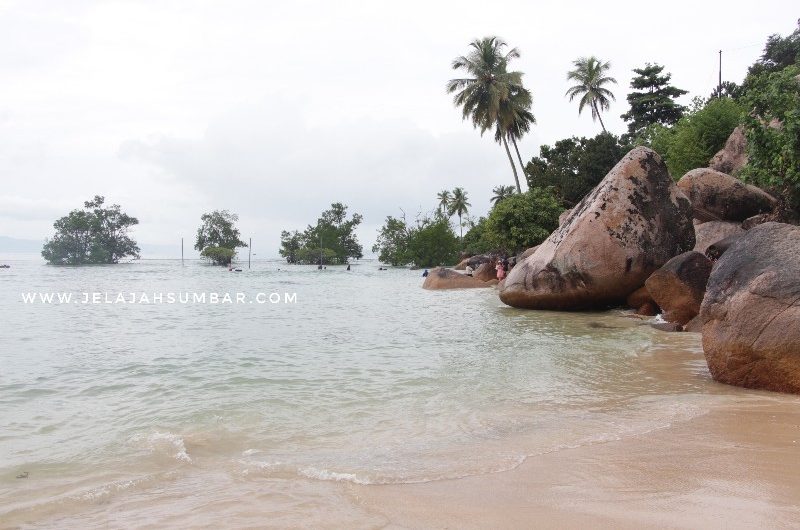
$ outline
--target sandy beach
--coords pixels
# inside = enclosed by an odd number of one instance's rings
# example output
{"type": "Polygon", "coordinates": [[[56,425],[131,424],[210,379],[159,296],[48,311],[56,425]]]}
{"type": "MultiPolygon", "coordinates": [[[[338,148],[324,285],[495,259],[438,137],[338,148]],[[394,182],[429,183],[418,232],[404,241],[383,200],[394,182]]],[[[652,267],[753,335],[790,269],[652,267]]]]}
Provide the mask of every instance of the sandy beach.
{"type": "Polygon", "coordinates": [[[424,484],[350,487],[353,497],[369,512],[385,517],[387,528],[580,528],[794,528],[800,518],[800,415],[796,403],[788,403],[767,394],[757,393],[681,424],[626,439],[565,450],[530,458],[516,469],[506,472],[424,484]]]}

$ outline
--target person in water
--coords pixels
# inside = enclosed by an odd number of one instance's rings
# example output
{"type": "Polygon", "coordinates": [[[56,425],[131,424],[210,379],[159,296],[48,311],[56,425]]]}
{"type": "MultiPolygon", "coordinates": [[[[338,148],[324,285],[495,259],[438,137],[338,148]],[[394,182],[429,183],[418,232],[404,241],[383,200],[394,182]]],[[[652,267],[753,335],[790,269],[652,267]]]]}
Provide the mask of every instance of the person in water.
{"type": "Polygon", "coordinates": [[[348,264],[346,270],[349,271],[351,270],[351,266],[352,265],[348,264]]]}
{"type": "Polygon", "coordinates": [[[427,277],[429,274],[428,268],[427,270],[426,268],[422,274],[422,277],[427,277]]]}
{"type": "Polygon", "coordinates": [[[505,278],[506,272],[503,266],[503,262],[498,262],[495,268],[496,270],[497,279],[499,280],[503,280],[505,278]]]}

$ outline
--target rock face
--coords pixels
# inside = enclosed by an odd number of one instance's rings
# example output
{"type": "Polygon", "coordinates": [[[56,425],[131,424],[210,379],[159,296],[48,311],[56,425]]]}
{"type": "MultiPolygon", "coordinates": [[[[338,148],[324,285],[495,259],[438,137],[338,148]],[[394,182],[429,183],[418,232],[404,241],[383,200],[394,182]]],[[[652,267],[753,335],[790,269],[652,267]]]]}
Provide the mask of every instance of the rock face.
{"type": "Polygon", "coordinates": [[[511,270],[500,293],[501,300],[508,305],[524,308],[566,310],[602,307],[623,302],[630,293],[639,288],[650,275],[673,256],[691,249],[695,244],[690,202],[673,183],[661,158],[651,149],[640,147],[629,152],[573,210],[563,224],[528,257],[511,270]]]}
{"type": "Polygon", "coordinates": [[[759,188],[746,184],[731,176],[709,168],[700,168],[688,172],[678,181],[677,185],[688,197],[692,203],[694,217],[703,221],[719,220],[736,221],[740,222],[752,216],[772,210],[776,206],[777,202],[774,198],[759,188]]]}
{"type": "Polygon", "coordinates": [[[703,330],[702,342],[709,369],[715,380],[733,385],[787,392],[800,393],[800,227],[771,222],[754,227],[733,244],[717,263],[710,277],[700,314],[703,330]]]}
{"type": "Polygon", "coordinates": [[[627,297],[626,302],[629,307],[636,310],[637,315],[650,316],[654,316],[658,314],[659,310],[658,306],[650,295],[646,287],[642,286],[627,297]]]}
{"type": "Polygon", "coordinates": [[[473,278],[485,282],[497,279],[496,262],[491,261],[480,264],[477,268],[473,273],[473,278]]]}
{"type": "Polygon", "coordinates": [[[432,290],[487,287],[491,286],[486,283],[476,279],[457,272],[451,269],[438,267],[429,271],[429,275],[425,278],[422,288],[432,290]]]}
{"type": "Polygon", "coordinates": [[[709,168],[726,174],[735,176],[747,162],[746,145],[746,138],[742,126],[737,126],[726,141],[725,145],[720,151],[715,154],[709,162],[709,168]]]}
{"type": "Polygon", "coordinates": [[[629,307],[633,309],[637,309],[642,306],[650,302],[654,302],[653,298],[650,295],[646,287],[643,286],[631,293],[626,299],[626,303],[629,307]]]}
{"type": "Polygon", "coordinates": [[[694,250],[701,253],[705,253],[709,246],[730,236],[744,233],[744,229],[737,223],[722,221],[710,221],[695,226],[696,244],[694,250]]]}
{"type": "Polygon", "coordinates": [[[742,236],[742,234],[733,234],[722,239],[710,245],[706,250],[705,255],[710,259],[714,261],[718,260],[730,246],[742,236]]]}
{"type": "Polygon", "coordinates": [[[527,249],[517,256],[516,257],[516,261],[517,263],[521,262],[528,257],[534,253],[538,247],[538,245],[527,249]]]}
{"type": "Polygon", "coordinates": [[[651,275],[644,284],[656,303],[663,309],[663,317],[666,321],[678,323],[684,325],[698,315],[705,291],[707,281],[712,268],[712,263],[705,255],[695,251],[691,251],[679,255],[669,260],[666,264],[651,275]]]}

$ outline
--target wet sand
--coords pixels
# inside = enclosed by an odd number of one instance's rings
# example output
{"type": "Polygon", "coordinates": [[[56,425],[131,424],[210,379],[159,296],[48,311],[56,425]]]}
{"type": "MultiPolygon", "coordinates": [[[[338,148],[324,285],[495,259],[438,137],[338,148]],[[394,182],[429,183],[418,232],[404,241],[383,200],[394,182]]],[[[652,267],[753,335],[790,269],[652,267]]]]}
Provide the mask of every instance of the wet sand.
{"type": "Polygon", "coordinates": [[[348,486],[355,502],[372,515],[384,518],[387,528],[781,528],[796,528],[800,519],[800,408],[796,402],[787,402],[766,394],[756,393],[688,421],[639,436],[532,457],[517,468],[507,472],[430,483],[380,486],[348,486]]]}

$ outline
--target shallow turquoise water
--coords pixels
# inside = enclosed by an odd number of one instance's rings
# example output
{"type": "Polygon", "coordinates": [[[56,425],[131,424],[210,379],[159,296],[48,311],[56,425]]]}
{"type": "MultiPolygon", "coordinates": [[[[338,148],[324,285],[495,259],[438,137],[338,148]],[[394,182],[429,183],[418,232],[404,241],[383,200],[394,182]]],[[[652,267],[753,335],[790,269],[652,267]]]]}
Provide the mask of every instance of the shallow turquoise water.
{"type": "MultiPolygon", "coordinates": [[[[379,270],[376,262],[324,270],[261,260],[239,274],[197,262],[159,261],[81,268],[50,267],[35,261],[18,261],[0,272],[0,409],[0,518],[32,523],[80,514],[145,496],[149,507],[163,505],[166,512],[184,509],[174,496],[162,494],[167,483],[198,482],[214,497],[223,483],[266,480],[279,490],[298,481],[373,483],[416,482],[510,469],[532,455],[649,431],[702,413],[703,404],[732,392],[710,381],[696,334],[664,334],[621,312],[571,314],[522,311],[502,306],[493,288],[436,292],[422,290],[420,272],[401,269],[379,270]],[[146,294],[151,303],[23,303],[22,292],[75,292],[95,292],[114,301],[118,292],[146,294]],[[152,293],[245,293],[247,303],[154,303],[152,293]],[[296,294],[296,303],[248,303],[258,293],[296,294]]],[[[299,494],[285,509],[303,511],[304,496],[299,494]]]]}

